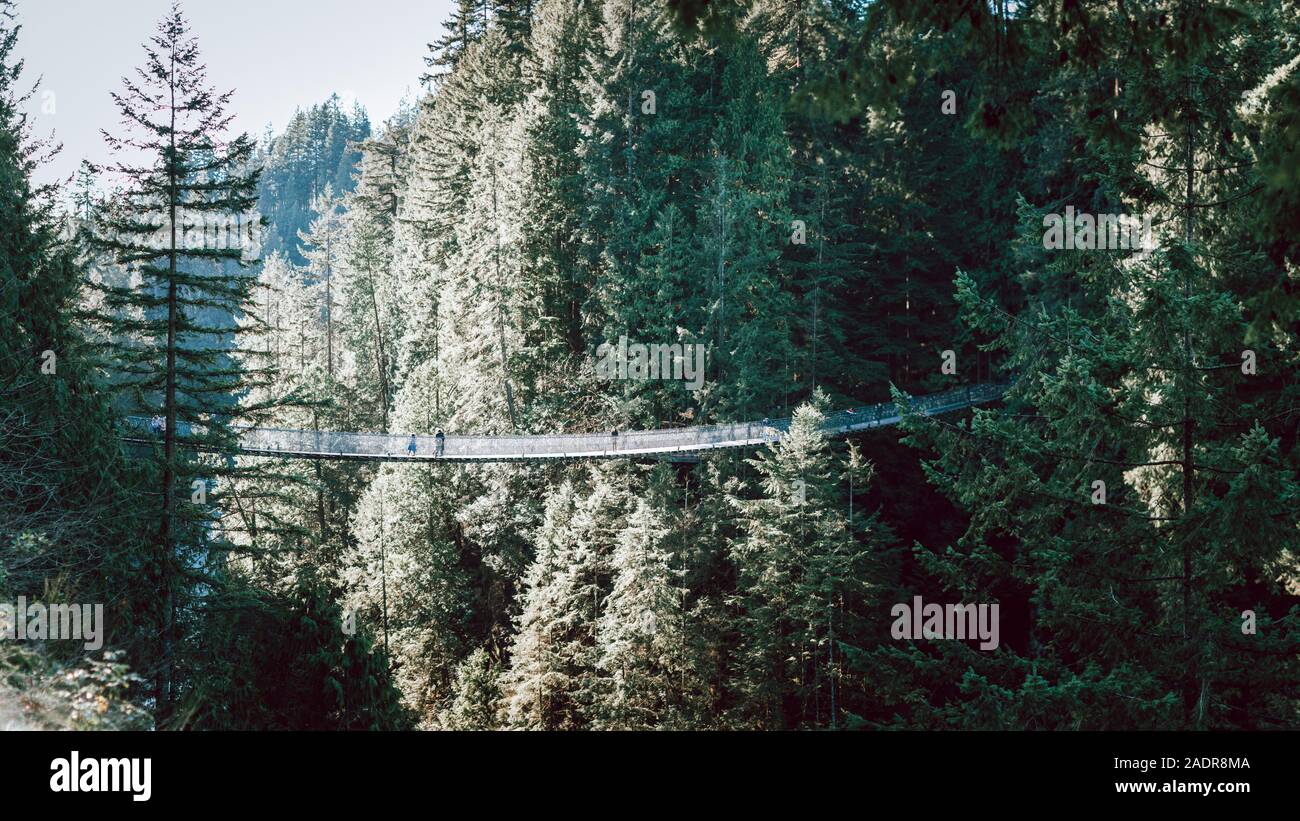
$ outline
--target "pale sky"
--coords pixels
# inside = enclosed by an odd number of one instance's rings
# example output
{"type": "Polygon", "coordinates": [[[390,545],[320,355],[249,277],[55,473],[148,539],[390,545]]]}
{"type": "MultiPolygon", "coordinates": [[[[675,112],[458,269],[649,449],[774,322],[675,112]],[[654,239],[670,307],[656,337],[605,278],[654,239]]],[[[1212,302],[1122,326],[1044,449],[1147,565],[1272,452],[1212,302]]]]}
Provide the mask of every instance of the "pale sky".
{"type": "MultiPolygon", "coordinates": [[[[450,14],[452,0],[183,0],[182,5],[208,68],[208,82],[219,90],[236,89],[230,110],[238,116],[233,127],[259,137],[269,122],[278,133],[298,107],[307,108],[337,91],[348,107],[355,98],[367,109],[374,127],[395,112],[404,96],[416,99],[428,44],[442,35],[442,23],[450,14]]],[[[83,157],[102,162],[109,158],[99,129],[118,130],[119,117],[108,92],[121,89],[121,78],[143,62],[142,46],[169,8],[172,0],[17,0],[20,31],[16,52],[26,62],[20,88],[27,89],[40,76],[40,87],[27,106],[36,138],[52,135],[64,145],[61,154],[36,173],[38,183],[71,177],[83,157]]]]}

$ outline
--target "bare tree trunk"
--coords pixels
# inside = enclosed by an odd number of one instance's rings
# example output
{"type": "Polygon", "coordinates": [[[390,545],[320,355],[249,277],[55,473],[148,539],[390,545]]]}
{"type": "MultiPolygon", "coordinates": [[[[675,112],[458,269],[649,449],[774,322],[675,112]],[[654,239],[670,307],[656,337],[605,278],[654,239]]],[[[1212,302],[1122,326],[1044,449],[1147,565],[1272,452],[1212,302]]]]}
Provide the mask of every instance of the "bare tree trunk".
{"type": "MultiPolygon", "coordinates": [[[[320,459],[314,459],[314,472],[317,485],[317,492],[318,548],[324,549],[327,539],[327,523],[325,506],[323,473],[320,459]]],[[[320,430],[318,413],[313,410],[313,427],[316,433],[317,445],[319,451],[320,430]]]]}
{"type": "Polygon", "coordinates": [[[518,429],[518,424],[511,384],[509,378],[508,361],[504,329],[505,319],[504,298],[504,283],[502,275],[500,257],[500,229],[498,213],[497,178],[495,166],[492,167],[492,206],[494,234],[494,261],[497,295],[497,323],[500,359],[502,371],[502,380],[506,402],[511,421],[512,429],[518,429]]]}
{"type": "Polygon", "coordinates": [[[382,328],[377,303],[376,289],[374,276],[372,275],[370,285],[370,293],[372,309],[375,325],[375,358],[381,397],[381,405],[383,430],[388,431],[388,390],[384,365],[382,328]]]}
{"type": "Polygon", "coordinates": [[[325,306],[327,369],[327,374],[332,378],[333,372],[332,368],[333,363],[332,304],[332,272],[331,239],[328,222],[327,224],[326,236],[325,259],[326,271],[325,306]]]}
{"type": "MultiPolygon", "coordinates": [[[[1185,714],[1189,722],[1193,720],[1199,688],[1197,682],[1199,675],[1192,638],[1192,548],[1187,529],[1194,499],[1193,429],[1190,402],[1193,374],[1193,356],[1188,312],[1191,298],[1190,272],[1185,268],[1183,277],[1184,313],[1183,348],[1184,371],[1181,468],[1182,472],[1183,545],[1182,558],[1183,637],[1189,653],[1184,699],[1185,714]]],[[[1185,152],[1187,165],[1184,212],[1184,240],[1190,247],[1193,237],[1194,155],[1193,135],[1190,122],[1185,137],[1185,152]]],[[[1192,90],[1189,78],[1188,91],[1190,107],[1192,90]]]]}
{"type": "Polygon", "coordinates": [[[169,168],[169,201],[170,231],[165,391],[164,402],[165,423],[164,438],[164,461],[162,495],[162,518],[160,527],[158,556],[159,592],[159,667],[155,677],[155,722],[160,728],[170,715],[172,699],[173,669],[172,635],[174,622],[171,563],[175,536],[173,527],[176,442],[176,347],[178,302],[177,297],[177,221],[178,181],[175,136],[175,53],[173,48],[171,59],[171,120],[169,168]]]}

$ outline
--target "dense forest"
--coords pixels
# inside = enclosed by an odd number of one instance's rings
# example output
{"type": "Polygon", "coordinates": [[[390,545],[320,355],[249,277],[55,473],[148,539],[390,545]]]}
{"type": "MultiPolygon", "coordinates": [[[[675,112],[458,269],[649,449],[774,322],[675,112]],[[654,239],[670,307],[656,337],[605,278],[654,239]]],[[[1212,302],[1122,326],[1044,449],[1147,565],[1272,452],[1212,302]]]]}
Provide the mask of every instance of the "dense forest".
{"type": "Polygon", "coordinates": [[[282,133],[228,134],[240,97],[205,71],[197,32],[176,5],[143,40],[139,68],[113,96],[122,121],[102,124],[115,158],[56,188],[30,182],[53,147],[29,134],[13,2],[0,3],[0,601],[91,602],[105,606],[103,648],[58,641],[0,642],[0,726],[124,729],[1274,729],[1300,721],[1300,5],[1293,0],[979,0],[736,0],[460,0],[442,32],[394,32],[431,41],[421,95],[382,124],[335,98],[300,106],[282,133]],[[253,455],[236,448],[241,425],[314,431],[523,435],[642,430],[790,418],[779,442],[678,460],[632,459],[503,462],[315,460],[253,455]],[[907,413],[899,426],[833,437],[824,422],[835,411],[989,382],[1007,386],[999,402],[944,415],[907,413]],[[703,350],[702,379],[608,378],[596,351],[620,340],[703,350]],[[919,602],[997,604],[994,647],[975,636],[900,635],[896,610],[919,602]],[[129,436],[128,416],[156,419],[150,437],[129,436]],[[204,241],[220,223],[251,242],[204,241]],[[1140,243],[1111,242],[1131,224],[1144,224],[1140,243]]]}

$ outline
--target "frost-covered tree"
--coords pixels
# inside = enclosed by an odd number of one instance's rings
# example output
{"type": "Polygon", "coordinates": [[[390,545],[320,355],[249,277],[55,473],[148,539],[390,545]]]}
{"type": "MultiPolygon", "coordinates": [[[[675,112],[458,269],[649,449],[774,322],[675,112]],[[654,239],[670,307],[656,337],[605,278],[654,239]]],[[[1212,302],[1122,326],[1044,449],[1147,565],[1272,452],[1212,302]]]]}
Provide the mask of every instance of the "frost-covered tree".
{"type": "Polygon", "coordinates": [[[465,651],[467,625],[471,611],[467,576],[461,566],[460,546],[431,467],[401,466],[382,468],[360,498],[349,527],[355,543],[343,557],[342,577],[348,590],[345,606],[367,624],[390,656],[399,664],[394,680],[423,722],[431,722],[439,705],[452,694],[456,664],[465,651]]]}
{"type": "Polygon", "coordinates": [[[496,729],[499,723],[498,716],[499,702],[501,695],[499,683],[499,668],[485,648],[477,648],[468,655],[457,668],[453,699],[450,706],[442,716],[442,726],[451,730],[485,730],[496,729]]]}
{"type": "Polygon", "coordinates": [[[857,465],[844,465],[833,455],[824,432],[824,397],[819,395],[799,408],[780,443],[750,462],[757,473],[759,496],[751,499],[745,492],[735,498],[743,534],[730,547],[737,575],[739,649],[740,669],[735,685],[739,697],[738,720],[761,728],[836,727],[844,723],[845,666],[842,645],[861,636],[864,609],[871,592],[866,578],[871,554],[888,543],[888,529],[863,515],[851,523],[847,483],[857,465]]]}
{"type": "Polygon", "coordinates": [[[670,729],[691,727],[700,717],[696,708],[701,686],[692,654],[691,615],[687,610],[687,591],[682,585],[683,565],[669,550],[667,512],[644,500],[636,505],[609,562],[612,574],[609,596],[605,599],[596,637],[599,648],[598,665],[601,671],[601,689],[594,708],[595,726],[622,729],[670,729]]]}
{"type": "Polygon", "coordinates": [[[510,653],[510,667],[503,678],[506,721],[513,727],[535,729],[557,729],[578,727],[581,721],[580,708],[575,698],[583,671],[594,667],[589,650],[583,650],[580,638],[576,639],[574,603],[566,598],[565,575],[571,571],[574,548],[572,530],[578,502],[573,483],[566,482],[548,497],[543,523],[535,539],[536,557],[523,578],[522,607],[517,623],[518,628],[510,653]]]}
{"type": "Polygon", "coordinates": [[[337,318],[336,314],[339,307],[337,278],[345,250],[345,226],[341,209],[343,201],[335,195],[331,186],[327,186],[311,200],[312,219],[307,230],[299,232],[299,253],[306,259],[305,278],[319,296],[320,315],[324,328],[324,366],[327,375],[333,379],[337,359],[335,342],[337,318]]]}

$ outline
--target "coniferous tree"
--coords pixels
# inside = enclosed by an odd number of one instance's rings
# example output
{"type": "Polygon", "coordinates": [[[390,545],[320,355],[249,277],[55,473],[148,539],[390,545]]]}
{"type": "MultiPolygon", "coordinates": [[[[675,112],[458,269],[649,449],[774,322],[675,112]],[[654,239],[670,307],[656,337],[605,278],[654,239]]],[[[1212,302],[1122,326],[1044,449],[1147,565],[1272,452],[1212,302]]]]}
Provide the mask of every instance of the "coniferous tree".
{"type": "Polygon", "coordinates": [[[319,293],[319,311],[324,328],[325,358],[324,364],[327,377],[334,378],[337,357],[335,341],[336,311],[340,304],[336,297],[338,287],[336,279],[344,252],[344,231],[340,199],[335,196],[332,187],[327,184],[320,194],[312,198],[311,207],[314,216],[307,230],[299,232],[299,254],[307,260],[305,273],[314,291],[319,293]]]}
{"type": "Polygon", "coordinates": [[[405,730],[414,727],[414,714],[401,703],[400,693],[390,679],[387,654],[375,649],[377,641],[373,629],[344,613],[336,590],[310,567],[293,574],[285,594],[268,595],[266,591],[240,590],[260,601],[258,608],[236,608],[217,612],[206,631],[204,647],[196,659],[203,677],[186,707],[190,728],[226,730],[405,730]]]}
{"type": "Polygon", "coordinates": [[[501,695],[498,681],[499,669],[485,648],[478,648],[470,653],[457,668],[454,698],[443,720],[444,727],[453,730],[483,730],[496,729],[498,725],[497,711],[501,695]]]}
{"type": "Polygon", "coordinates": [[[797,409],[788,433],[772,451],[753,461],[762,488],[758,499],[737,498],[743,534],[730,549],[737,573],[741,667],[736,685],[739,695],[741,720],[765,729],[842,726],[844,663],[841,646],[860,637],[865,604],[870,593],[866,580],[868,555],[888,543],[888,530],[864,516],[851,523],[841,484],[847,477],[835,464],[823,431],[825,397],[817,393],[812,401],[797,409]]]}
{"type": "Polygon", "coordinates": [[[491,0],[491,8],[490,17],[492,24],[500,27],[505,35],[508,44],[507,48],[512,52],[521,55],[528,49],[529,39],[533,27],[534,7],[538,5],[537,0],[491,0]]]}
{"type": "Polygon", "coordinates": [[[457,535],[441,512],[447,508],[428,470],[405,466],[382,469],[357,502],[350,529],[356,544],[343,561],[342,575],[349,589],[348,606],[368,626],[387,653],[400,663],[394,680],[422,722],[431,722],[437,708],[453,694],[456,665],[465,652],[469,614],[467,576],[459,564],[457,535]]]}
{"type": "Polygon", "coordinates": [[[185,594],[194,567],[204,565],[212,509],[205,499],[213,480],[231,474],[229,465],[196,460],[185,450],[197,446],[228,450],[235,440],[228,423],[236,395],[263,375],[243,369],[231,356],[231,341],[239,313],[251,310],[255,280],[240,268],[255,253],[257,172],[249,168],[254,146],[246,134],[226,141],[231,92],[216,93],[208,85],[196,42],[178,5],[174,5],[145,46],[146,62],[113,98],[125,124],[125,134],[104,136],[122,158],[109,167],[128,184],[97,230],[97,242],[139,277],[139,288],[104,287],[107,309],[139,308],[141,318],[110,318],[110,327],[130,335],[131,344],[115,347],[109,367],[120,376],[119,388],[133,392],[137,410],[162,417],[157,548],[150,573],[157,592],[158,664],[153,673],[155,709],[160,722],[168,717],[174,701],[176,618],[189,603],[185,594]]]}
{"type": "Polygon", "coordinates": [[[666,542],[668,528],[664,513],[642,499],[633,512],[610,559],[612,578],[609,595],[605,600],[596,638],[599,648],[598,665],[602,674],[602,688],[595,706],[596,726],[619,729],[684,728],[699,718],[696,706],[701,690],[688,636],[689,616],[685,609],[687,592],[681,585],[682,568],[673,566],[666,542]]]}
{"type": "Polygon", "coordinates": [[[586,205],[583,195],[584,179],[578,149],[582,139],[579,122],[585,107],[580,85],[591,42],[593,6],[566,0],[542,3],[531,39],[536,57],[525,75],[533,91],[520,103],[524,120],[520,229],[522,277],[535,288],[535,296],[525,305],[522,319],[524,339],[521,369],[536,376],[529,388],[530,410],[538,425],[565,424],[576,402],[591,395],[571,377],[587,353],[582,309],[591,292],[590,269],[583,245],[586,205]]]}
{"type": "Polygon", "coordinates": [[[572,531],[578,501],[572,483],[566,482],[548,497],[544,521],[535,540],[536,558],[523,578],[522,603],[517,630],[510,653],[510,667],[503,679],[505,721],[512,727],[535,729],[559,729],[579,726],[580,712],[573,695],[578,689],[585,656],[579,639],[575,639],[575,604],[566,597],[565,574],[573,571],[572,560],[574,549],[572,531]]]}
{"type": "Polygon", "coordinates": [[[707,270],[709,300],[706,335],[710,345],[712,378],[719,383],[718,395],[710,399],[724,418],[748,418],[764,414],[776,396],[787,395],[798,374],[794,367],[793,330],[788,320],[793,308],[792,286],[778,264],[781,246],[788,237],[787,187],[789,146],[783,132],[777,99],[756,50],[745,44],[734,48],[721,75],[721,96],[725,100],[709,148],[710,157],[700,217],[701,259],[707,270]]]}
{"type": "Polygon", "coordinates": [[[487,0],[457,0],[457,6],[452,15],[444,24],[445,34],[435,42],[428,45],[430,55],[425,58],[426,65],[435,70],[422,76],[421,81],[427,84],[455,68],[465,50],[481,36],[486,24],[487,0]],[[446,70],[438,72],[435,68],[446,70]]]}
{"type": "MultiPolygon", "coordinates": [[[[625,334],[630,341],[663,344],[706,344],[710,292],[700,287],[690,270],[701,264],[697,240],[706,230],[695,221],[696,197],[704,184],[709,133],[718,104],[714,66],[696,41],[681,44],[692,59],[677,59],[664,5],[612,2],[603,5],[594,27],[592,52],[580,90],[585,103],[579,147],[587,206],[584,239],[589,294],[583,306],[583,327],[589,355],[603,342],[615,343],[625,334]]],[[[617,415],[634,424],[652,425],[663,419],[683,419],[699,413],[699,398],[690,394],[679,381],[630,380],[598,387],[613,394],[617,415]]]]}
{"type": "MultiPolygon", "coordinates": [[[[14,58],[20,32],[12,2],[0,2],[0,443],[0,600],[105,601],[105,617],[113,626],[105,651],[125,650],[128,663],[145,670],[156,655],[156,625],[141,616],[151,605],[152,591],[139,584],[138,569],[148,561],[154,545],[138,524],[157,515],[149,490],[153,467],[130,463],[115,440],[114,415],[94,371],[96,338],[80,323],[84,267],[80,232],[62,230],[56,211],[57,188],[32,183],[33,172],[53,155],[51,145],[33,140],[21,107],[31,92],[22,92],[23,62],[14,58]]],[[[44,725],[37,714],[45,693],[83,680],[82,656],[98,655],[76,642],[40,642],[41,649],[7,641],[0,658],[5,684],[6,721],[44,725]]],[[[123,674],[120,692],[108,692],[95,722],[108,728],[139,725],[116,722],[139,696],[130,677],[123,674]]],[[[48,710],[58,726],[79,725],[72,696],[59,696],[48,710]]],[[[118,660],[98,658],[89,670],[124,669],[118,660]]]]}
{"type": "Polygon", "coordinates": [[[371,137],[371,125],[365,111],[357,105],[351,112],[344,111],[336,94],[308,109],[296,111],[282,134],[268,135],[258,148],[256,162],[262,170],[258,186],[258,209],[269,221],[263,244],[265,254],[283,252],[297,265],[307,263],[298,253],[299,233],[307,228],[310,221],[312,200],[329,184],[340,197],[352,191],[354,169],[361,159],[357,146],[371,137]]]}
{"type": "MultiPolygon", "coordinates": [[[[1080,221],[1072,227],[1083,245],[1065,251],[1049,240],[1044,210],[1021,202],[1021,282],[1031,305],[1012,317],[964,273],[957,291],[972,326],[995,337],[1019,376],[1006,412],[977,412],[972,425],[953,429],[917,420],[917,438],[937,451],[928,475],[973,514],[970,527],[951,552],[921,557],[927,575],[950,590],[1002,601],[1005,651],[996,658],[965,652],[941,663],[917,653],[910,675],[935,676],[950,663],[969,665],[962,691],[912,723],[935,721],[963,726],[1127,727],[1182,728],[1277,726],[1266,692],[1289,674],[1296,637],[1292,598],[1276,582],[1296,548],[1290,502],[1296,491],[1280,436],[1268,430],[1287,394],[1245,365],[1250,293],[1270,276],[1247,226],[1258,149],[1241,139],[1243,102],[1285,58],[1270,49],[1241,49],[1253,27],[1278,25],[1276,8],[1221,10],[1183,4],[1144,11],[1131,27],[1106,17],[1094,25],[1094,59],[1060,69],[1052,84],[1109,89],[1101,132],[1095,118],[1079,117],[1071,127],[1094,137],[1086,157],[1096,181],[1078,211],[1149,217],[1155,228],[1140,246],[1117,248],[1107,227],[1080,221]],[[1174,41],[1155,33],[1162,13],[1183,31],[1204,31],[1207,36],[1174,41]],[[1255,634],[1243,629],[1246,609],[1259,615],[1255,634]],[[1253,522],[1249,547],[1233,523],[1253,522]],[[1134,52],[1130,32],[1154,32],[1134,52]],[[1234,72],[1210,70],[1230,63],[1234,72]]],[[[1276,364],[1280,354],[1262,346],[1250,356],[1276,364]]]]}

